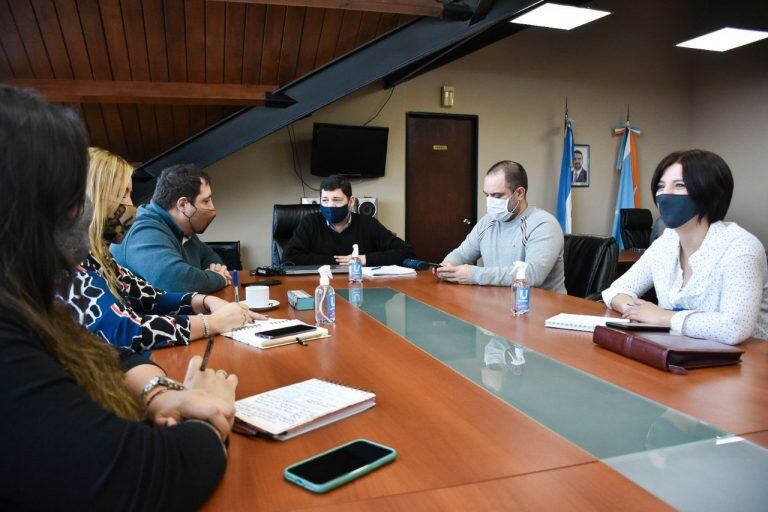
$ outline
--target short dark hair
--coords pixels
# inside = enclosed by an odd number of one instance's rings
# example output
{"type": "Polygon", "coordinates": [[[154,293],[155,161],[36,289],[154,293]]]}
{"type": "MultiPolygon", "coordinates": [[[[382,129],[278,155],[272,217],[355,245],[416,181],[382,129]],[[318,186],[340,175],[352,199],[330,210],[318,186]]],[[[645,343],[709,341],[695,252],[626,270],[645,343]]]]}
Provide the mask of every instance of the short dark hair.
{"type": "Polygon", "coordinates": [[[320,185],[321,191],[334,191],[332,190],[340,189],[348,198],[352,196],[352,188],[349,179],[341,175],[332,175],[323,179],[320,185]]]}
{"type": "Polygon", "coordinates": [[[211,180],[208,174],[197,166],[193,164],[179,164],[167,168],[163,170],[157,182],[153,196],[151,201],[157,204],[165,210],[171,210],[176,204],[179,198],[183,197],[187,197],[192,204],[200,192],[201,184],[201,180],[210,186],[211,180]]]}
{"type": "Polygon", "coordinates": [[[730,169],[724,160],[718,155],[709,151],[697,149],[672,152],[658,164],[651,181],[651,190],[654,203],[656,203],[657,186],[665,170],[670,166],[676,163],[681,164],[686,189],[696,205],[699,219],[707,218],[708,222],[713,223],[724,219],[731,201],[734,185],[733,177],[730,169]]]}
{"type": "Polygon", "coordinates": [[[503,172],[505,177],[505,186],[513,191],[519,187],[523,187],[527,195],[528,187],[528,181],[527,174],[523,166],[516,162],[509,160],[504,160],[496,163],[490,167],[486,174],[487,175],[503,172]]]}
{"type": "Polygon", "coordinates": [[[577,149],[578,150],[574,150],[574,154],[578,153],[579,154],[583,156],[583,155],[582,151],[577,149]]]}

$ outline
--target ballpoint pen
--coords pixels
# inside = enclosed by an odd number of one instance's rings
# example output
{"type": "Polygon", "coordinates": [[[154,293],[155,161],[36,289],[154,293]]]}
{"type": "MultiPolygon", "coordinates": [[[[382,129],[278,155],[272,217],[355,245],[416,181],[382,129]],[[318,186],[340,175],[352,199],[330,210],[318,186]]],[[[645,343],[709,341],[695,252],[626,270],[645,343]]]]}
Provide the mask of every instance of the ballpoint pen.
{"type": "Polygon", "coordinates": [[[235,302],[240,302],[239,295],[239,282],[238,271],[233,269],[232,274],[232,284],[234,288],[234,296],[235,302]]]}
{"type": "Polygon", "coordinates": [[[204,371],[206,369],[212,350],[214,342],[214,336],[209,336],[208,340],[201,364],[200,371],[204,371]]]}

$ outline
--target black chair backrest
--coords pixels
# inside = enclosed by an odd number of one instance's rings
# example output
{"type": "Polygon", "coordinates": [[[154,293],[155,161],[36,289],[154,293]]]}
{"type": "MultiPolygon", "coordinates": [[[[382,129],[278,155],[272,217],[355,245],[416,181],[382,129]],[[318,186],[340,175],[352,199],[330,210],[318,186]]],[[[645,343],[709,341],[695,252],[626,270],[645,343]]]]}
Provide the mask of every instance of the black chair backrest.
{"type": "Polygon", "coordinates": [[[646,209],[620,209],[620,225],[622,241],[625,249],[645,249],[649,247],[651,242],[651,236],[653,225],[653,219],[650,210],[646,209]]]}
{"type": "Polygon", "coordinates": [[[602,290],[607,289],[614,280],[618,263],[618,244],[614,238],[594,235],[565,235],[564,254],[564,269],[565,285],[569,295],[588,298],[596,298],[602,290]]]}
{"type": "Polygon", "coordinates": [[[240,249],[240,241],[227,241],[225,242],[206,242],[206,244],[214,250],[221,258],[224,264],[231,270],[242,270],[241,254],[240,249]]]}
{"type": "Polygon", "coordinates": [[[273,213],[272,236],[272,266],[276,267],[281,265],[283,252],[284,248],[292,236],[295,230],[304,216],[320,212],[320,206],[316,204],[291,204],[289,205],[274,205],[273,213]]]}

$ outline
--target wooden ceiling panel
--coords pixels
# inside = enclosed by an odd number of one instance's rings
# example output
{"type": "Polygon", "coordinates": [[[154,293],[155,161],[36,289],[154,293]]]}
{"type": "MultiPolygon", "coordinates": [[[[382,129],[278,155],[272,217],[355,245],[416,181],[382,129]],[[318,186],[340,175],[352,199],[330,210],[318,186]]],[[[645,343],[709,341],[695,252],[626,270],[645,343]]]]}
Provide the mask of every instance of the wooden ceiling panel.
{"type": "Polygon", "coordinates": [[[282,38],[281,50],[279,60],[278,78],[277,84],[281,86],[291,82],[295,78],[300,46],[301,36],[303,27],[306,9],[302,7],[289,7],[287,9],[282,38]]]}
{"type": "Polygon", "coordinates": [[[0,0],[0,79],[37,90],[57,102],[86,102],[73,105],[84,121],[93,144],[109,149],[134,162],[143,162],[239,110],[239,106],[261,101],[258,96],[291,82],[410,19],[412,9],[433,9],[438,0],[325,0],[321,3],[297,0],[281,0],[273,2],[201,0],[0,0]],[[230,89],[212,89],[213,84],[229,84],[230,89]],[[236,88],[239,84],[258,86],[236,88]]]}
{"type": "Polygon", "coordinates": [[[266,6],[260,6],[248,5],[246,11],[245,39],[244,42],[243,83],[250,84],[256,84],[260,83],[261,62],[265,27],[266,10],[266,6]]]}
{"type": "Polygon", "coordinates": [[[321,33],[323,26],[324,15],[326,11],[322,9],[311,8],[307,8],[305,14],[304,21],[296,68],[295,77],[301,77],[308,73],[314,69],[321,33]]]}

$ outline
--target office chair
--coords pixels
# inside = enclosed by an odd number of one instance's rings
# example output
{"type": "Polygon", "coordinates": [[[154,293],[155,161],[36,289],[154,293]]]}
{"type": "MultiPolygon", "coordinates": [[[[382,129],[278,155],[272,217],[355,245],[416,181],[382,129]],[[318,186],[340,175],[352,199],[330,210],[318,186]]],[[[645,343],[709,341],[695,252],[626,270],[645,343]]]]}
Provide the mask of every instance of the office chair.
{"type": "Polygon", "coordinates": [[[284,249],[303,217],[321,211],[319,205],[315,204],[291,204],[289,205],[274,205],[273,213],[272,236],[272,267],[278,267],[282,265],[282,258],[284,249]]]}
{"type": "Polygon", "coordinates": [[[569,295],[581,297],[591,300],[600,300],[600,292],[610,286],[614,279],[618,262],[618,244],[614,238],[594,235],[565,235],[564,256],[564,272],[566,290],[569,295]]]}
{"type": "Polygon", "coordinates": [[[225,242],[204,242],[219,255],[223,261],[224,265],[230,270],[242,270],[242,265],[240,253],[240,241],[229,241],[225,242]]]}
{"type": "Polygon", "coordinates": [[[650,246],[653,223],[653,219],[650,210],[646,209],[620,209],[620,230],[621,236],[625,250],[632,249],[646,249],[650,246]]]}

